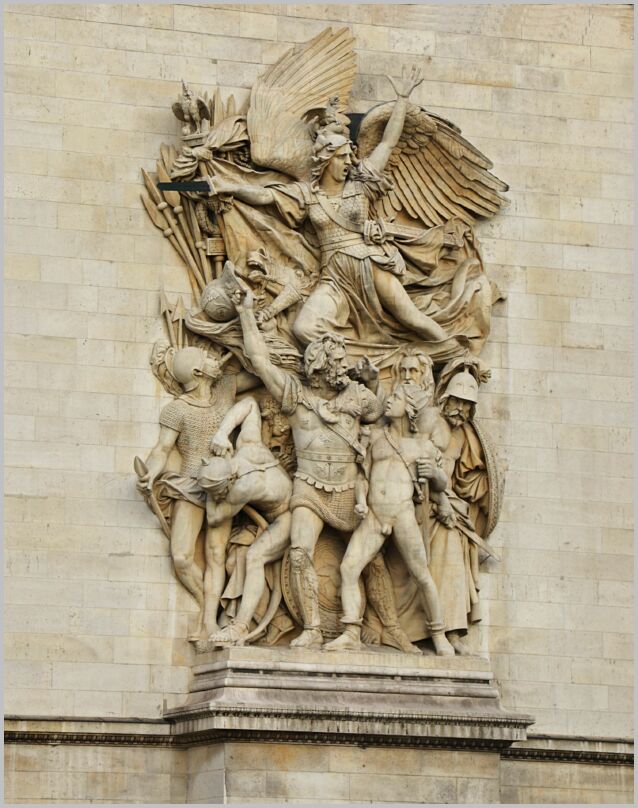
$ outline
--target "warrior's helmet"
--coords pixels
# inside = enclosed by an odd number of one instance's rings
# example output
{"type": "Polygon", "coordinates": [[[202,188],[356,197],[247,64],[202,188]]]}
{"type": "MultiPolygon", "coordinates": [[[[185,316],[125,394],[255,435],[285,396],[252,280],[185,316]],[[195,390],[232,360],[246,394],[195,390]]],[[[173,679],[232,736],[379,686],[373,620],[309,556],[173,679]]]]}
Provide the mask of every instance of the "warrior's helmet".
{"type": "Polygon", "coordinates": [[[465,370],[454,375],[448,384],[444,394],[441,397],[441,402],[452,396],[456,398],[476,404],[478,400],[478,384],[476,378],[465,370]]]}
{"type": "Polygon", "coordinates": [[[207,284],[202,293],[201,298],[201,307],[208,317],[215,322],[228,322],[236,316],[236,311],[232,300],[220,277],[207,284]]]}
{"type": "Polygon", "coordinates": [[[235,478],[236,474],[232,462],[229,458],[217,456],[212,456],[207,460],[202,458],[202,463],[199,469],[197,478],[200,486],[203,489],[215,500],[223,499],[227,493],[235,478]]]}
{"type": "Polygon", "coordinates": [[[178,350],[174,353],[169,371],[176,380],[179,383],[186,388],[194,381],[195,376],[194,371],[197,370],[216,381],[221,376],[221,366],[218,360],[208,355],[206,351],[196,347],[192,346],[178,350]]]}

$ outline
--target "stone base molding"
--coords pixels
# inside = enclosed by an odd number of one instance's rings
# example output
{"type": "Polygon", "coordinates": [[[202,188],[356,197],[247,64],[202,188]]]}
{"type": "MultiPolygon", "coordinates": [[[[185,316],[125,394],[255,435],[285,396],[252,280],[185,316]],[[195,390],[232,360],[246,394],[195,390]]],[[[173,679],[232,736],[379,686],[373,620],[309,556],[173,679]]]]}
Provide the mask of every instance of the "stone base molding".
{"type": "Polygon", "coordinates": [[[200,740],[281,740],[314,743],[360,743],[387,746],[427,746],[500,750],[526,738],[526,729],[534,718],[503,711],[488,661],[478,657],[442,657],[366,651],[356,652],[331,652],[284,648],[237,647],[209,653],[195,669],[186,705],[165,712],[175,737],[196,743],[200,740]]]}

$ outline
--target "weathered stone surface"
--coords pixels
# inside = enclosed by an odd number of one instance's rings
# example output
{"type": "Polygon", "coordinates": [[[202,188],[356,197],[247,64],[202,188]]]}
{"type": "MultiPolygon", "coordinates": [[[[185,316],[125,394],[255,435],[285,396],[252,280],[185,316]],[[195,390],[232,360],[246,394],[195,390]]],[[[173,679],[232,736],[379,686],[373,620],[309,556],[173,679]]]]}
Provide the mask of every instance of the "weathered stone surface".
{"type": "MultiPolygon", "coordinates": [[[[632,402],[632,312],[625,280],[634,269],[626,202],[631,199],[633,160],[627,128],[633,116],[633,86],[627,75],[633,44],[632,8],[626,5],[543,7],[448,7],[340,6],[178,6],[152,11],[149,7],[17,4],[6,8],[6,198],[14,217],[7,225],[6,279],[56,285],[51,297],[18,287],[6,310],[6,409],[15,466],[7,470],[6,540],[13,603],[7,607],[7,659],[66,664],[118,665],[152,666],[147,692],[15,687],[6,692],[7,713],[158,717],[164,698],[186,699],[190,667],[196,660],[184,640],[196,616],[191,601],[177,595],[166,544],[142,503],[135,502],[129,460],[155,441],[160,388],[130,388],[130,377],[144,374],[147,346],[161,335],[155,308],[158,288],[189,298],[190,288],[173,253],[159,248],[151,224],[139,222],[139,165],[153,172],[158,143],[173,141],[178,133],[165,103],[176,95],[182,75],[202,92],[223,77],[222,93],[245,99],[253,76],[295,42],[303,42],[331,22],[360,26],[359,68],[368,94],[358,112],[381,100],[385,72],[397,77],[414,59],[416,31],[427,47],[426,85],[439,113],[460,123],[469,139],[494,159],[496,173],[512,183],[506,228],[486,235],[485,264],[509,299],[496,307],[488,359],[494,372],[485,390],[488,424],[504,449],[512,487],[492,543],[503,560],[480,594],[489,607],[476,634],[477,647],[491,651],[506,708],[534,714],[536,732],[630,737],[633,733],[629,694],[595,663],[633,658],[631,628],[626,619],[632,563],[631,424],[618,404],[632,402]],[[92,468],[60,468],[80,447],[92,468]],[[180,674],[165,677],[166,648],[174,650],[180,674]],[[550,500],[541,480],[570,484],[550,500]],[[149,638],[132,664],[127,640],[149,638]],[[563,703],[553,685],[579,685],[563,703]],[[110,572],[125,589],[104,590],[110,572]],[[374,50],[390,43],[390,28],[398,49],[374,50]],[[592,701],[581,685],[600,688],[592,701]],[[141,552],[158,563],[137,565],[141,552]],[[527,675],[519,659],[534,656],[527,675]],[[581,592],[571,608],[565,592],[581,592]],[[118,449],[102,456],[101,445],[118,449]]],[[[612,766],[599,769],[599,788],[575,786],[561,796],[570,801],[631,801],[626,782],[616,790],[612,766]]],[[[502,792],[501,799],[549,801],[552,795],[540,783],[502,792]]],[[[44,778],[39,795],[17,783],[6,799],[45,799],[59,787],[44,778]]],[[[559,766],[567,783],[570,763],[533,762],[533,767],[559,766]]],[[[70,781],[63,794],[89,798],[70,781]]],[[[520,761],[503,762],[514,774],[520,761]]]]}

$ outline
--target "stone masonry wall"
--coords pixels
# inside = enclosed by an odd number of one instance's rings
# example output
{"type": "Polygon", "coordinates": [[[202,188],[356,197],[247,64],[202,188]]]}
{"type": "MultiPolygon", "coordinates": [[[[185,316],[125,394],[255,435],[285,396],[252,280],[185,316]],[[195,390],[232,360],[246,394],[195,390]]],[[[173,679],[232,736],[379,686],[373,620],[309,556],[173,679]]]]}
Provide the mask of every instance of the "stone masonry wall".
{"type": "Polygon", "coordinates": [[[380,6],[18,5],[5,7],[6,380],[6,713],[24,715],[156,717],[186,691],[192,655],[184,638],[195,607],[174,580],[166,541],[134,487],[132,459],[155,444],[159,409],[166,399],[147,366],[152,341],[162,336],[158,291],[188,293],[187,278],[166,240],[154,229],[140,203],[140,167],[152,171],[161,142],[177,142],[178,127],[170,109],[182,77],[198,90],[219,88],[244,100],[256,75],[294,43],[306,40],[328,25],[349,25],[357,39],[359,71],[352,108],[358,112],[393,96],[385,75],[417,61],[426,73],[416,99],[461,126],[465,136],[494,160],[496,174],[511,184],[509,211],[479,229],[488,271],[508,297],[498,306],[486,358],[494,369],[479,410],[509,466],[503,515],[491,541],[503,559],[482,577],[487,619],[474,641],[491,653],[506,707],[536,715],[534,732],[624,738],[632,735],[632,209],[632,6],[380,6]]]}

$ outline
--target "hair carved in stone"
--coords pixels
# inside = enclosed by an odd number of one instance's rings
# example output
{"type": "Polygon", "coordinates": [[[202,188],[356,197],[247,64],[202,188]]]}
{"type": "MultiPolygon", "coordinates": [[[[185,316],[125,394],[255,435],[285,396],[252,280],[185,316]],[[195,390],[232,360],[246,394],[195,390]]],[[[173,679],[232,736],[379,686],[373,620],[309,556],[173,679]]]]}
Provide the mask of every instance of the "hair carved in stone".
{"type": "Polygon", "coordinates": [[[431,637],[436,654],[468,653],[467,630],[480,616],[479,562],[494,554],[486,541],[498,518],[502,485],[494,450],[474,416],[479,388],[490,376],[479,355],[490,331],[491,307],[500,294],[485,272],[473,224],[500,212],[507,186],[492,174],[490,161],[462,137],[458,127],[409,99],[422,80],[418,67],[388,80],[397,98],[372,108],[361,120],[355,144],[347,111],[356,65],[351,33],[328,29],[311,41],[293,48],[257,79],[245,110],[219,93],[198,96],[185,85],[172,110],[183,125],[180,149],[163,145],[155,178],[144,172],[143,206],[183,262],[192,291],[191,306],[160,300],[169,340],[154,346],[151,369],[173,400],[161,411],[159,440],[145,461],[135,458],[138,487],[168,536],[176,575],[196,601],[200,614],[189,635],[199,650],[254,642],[331,650],[383,644],[410,653],[420,653],[431,637]],[[178,471],[168,462],[175,447],[181,457],[178,471]]]}

